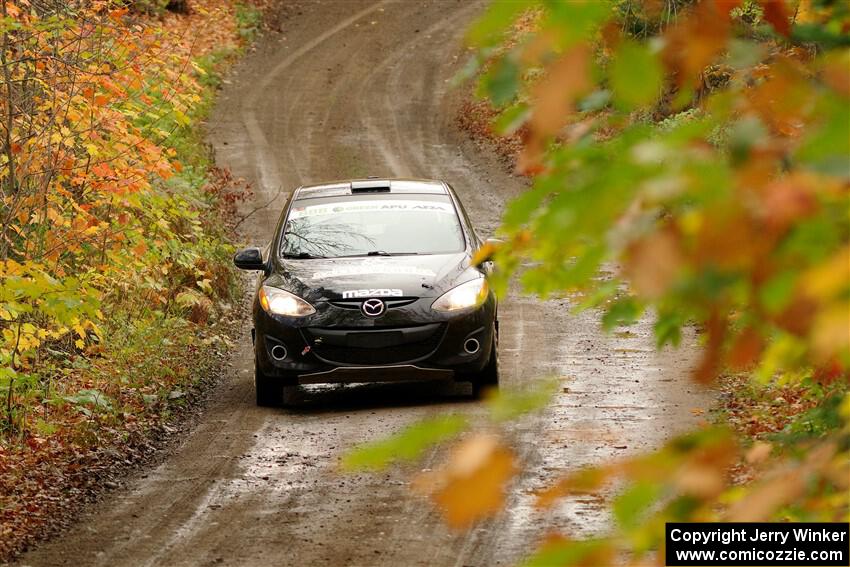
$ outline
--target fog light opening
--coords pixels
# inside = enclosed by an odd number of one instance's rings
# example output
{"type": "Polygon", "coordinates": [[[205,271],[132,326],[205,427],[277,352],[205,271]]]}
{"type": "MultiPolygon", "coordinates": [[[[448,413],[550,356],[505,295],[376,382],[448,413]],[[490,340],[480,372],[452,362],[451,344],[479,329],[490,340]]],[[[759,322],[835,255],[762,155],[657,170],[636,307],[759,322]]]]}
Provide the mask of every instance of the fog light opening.
{"type": "Polygon", "coordinates": [[[473,338],[471,338],[466,340],[463,346],[466,353],[470,354],[474,354],[478,352],[480,348],[480,344],[479,341],[473,338]]]}
{"type": "Polygon", "coordinates": [[[281,361],[287,358],[288,353],[286,348],[282,345],[276,345],[271,348],[271,354],[272,358],[276,361],[281,361]]]}

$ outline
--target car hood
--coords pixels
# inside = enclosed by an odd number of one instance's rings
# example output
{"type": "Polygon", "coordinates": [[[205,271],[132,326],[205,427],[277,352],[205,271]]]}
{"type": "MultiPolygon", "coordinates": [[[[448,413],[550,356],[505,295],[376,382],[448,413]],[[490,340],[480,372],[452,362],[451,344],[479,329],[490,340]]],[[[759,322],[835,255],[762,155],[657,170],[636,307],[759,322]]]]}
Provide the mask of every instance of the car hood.
{"type": "Polygon", "coordinates": [[[311,302],[381,296],[401,295],[405,297],[436,297],[458,284],[470,279],[480,272],[469,266],[469,256],[465,252],[452,254],[368,257],[325,259],[285,260],[279,269],[265,280],[265,285],[286,289],[311,302]]]}

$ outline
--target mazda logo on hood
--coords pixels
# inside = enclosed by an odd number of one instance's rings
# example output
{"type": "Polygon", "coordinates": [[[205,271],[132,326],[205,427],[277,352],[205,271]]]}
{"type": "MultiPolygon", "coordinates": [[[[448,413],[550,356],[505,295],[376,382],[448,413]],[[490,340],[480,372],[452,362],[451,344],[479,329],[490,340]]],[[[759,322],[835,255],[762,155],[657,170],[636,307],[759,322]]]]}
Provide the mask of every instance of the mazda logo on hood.
{"type": "Polygon", "coordinates": [[[377,317],[383,314],[386,308],[385,304],[381,299],[372,298],[363,302],[361,306],[361,310],[363,314],[369,317],[377,317]]]}

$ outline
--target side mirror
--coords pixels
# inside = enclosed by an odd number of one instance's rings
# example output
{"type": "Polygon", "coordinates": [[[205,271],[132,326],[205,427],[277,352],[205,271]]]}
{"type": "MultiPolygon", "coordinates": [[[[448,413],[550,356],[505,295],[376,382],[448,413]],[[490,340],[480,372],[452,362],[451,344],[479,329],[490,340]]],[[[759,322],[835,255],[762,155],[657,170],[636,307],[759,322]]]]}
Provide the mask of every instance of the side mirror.
{"type": "Polygon", "coordinates": [[[266,271],[266,265],[263,260],[261,250],[256,247],[248,247],[236,253],[233,260],[236,267],[243,270],[266,271]]]}

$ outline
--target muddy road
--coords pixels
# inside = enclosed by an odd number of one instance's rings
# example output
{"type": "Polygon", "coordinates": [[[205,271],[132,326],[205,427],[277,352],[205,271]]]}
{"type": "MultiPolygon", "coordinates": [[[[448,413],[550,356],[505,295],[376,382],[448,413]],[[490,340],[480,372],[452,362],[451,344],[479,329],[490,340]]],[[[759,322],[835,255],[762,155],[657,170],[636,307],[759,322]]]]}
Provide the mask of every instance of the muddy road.
{"type": "MultiPolygon", "coordinates": [[[[80,520],[74,529],[22,558],[23,564],[121,566],[182,565],[498,565],[514,563],[552,527],[580,536],[606,529],[608,519],[597,498],[567,500],[549,516],[533,512],[529,492],[554,476],[557,468],[573,468],[656,446],[696,419],[691,409],[705,405],[706,395],[693,392],[686,373],[696,357],[694,348],[655,353],[649,320],[624,333],[603,335],[593,314],[571,315],[565,301],[544,302],[514,294],[501,304],[503,387],[518,387],[545,376],[557,376],[563,387],[552,407],[511,426],[510,433],[527,470],[511,487],[507,508],[497,519],[464,533],[450,532],[430,505],[411,495],[406,485],[412,471],[434,465],[435,454],[418,465],[377,474],[341,476],[336,469],[340,454],[353,444],[384,436],[420,418],[446,411],[483,412],[462,387],[437,389],[429,384],[394,384],[301,390],[292,409],[255,408],[248,322],[231,368],[198,425],[160,466],[143,472],[80,520]]],[[[509,175],[493,156],[469,143],[453,124],[459,97],[448,82],[466,60],[460,41],[465,28],[484,6],[467,0],[382,2],[349,0],[290,3],[283,14],[280,34],[270,34],[229,78],[209,125],[218,163],[251,182],[256,190],[252,207],[267,204],[243,224],[245,244],[264,244],[275,223],[286,192],[301,183],[368,175],[434,177],[449,180],[456,188],[482,235],[492,235],[505,202],[524,188],[522,180],[509,175]]]]}

